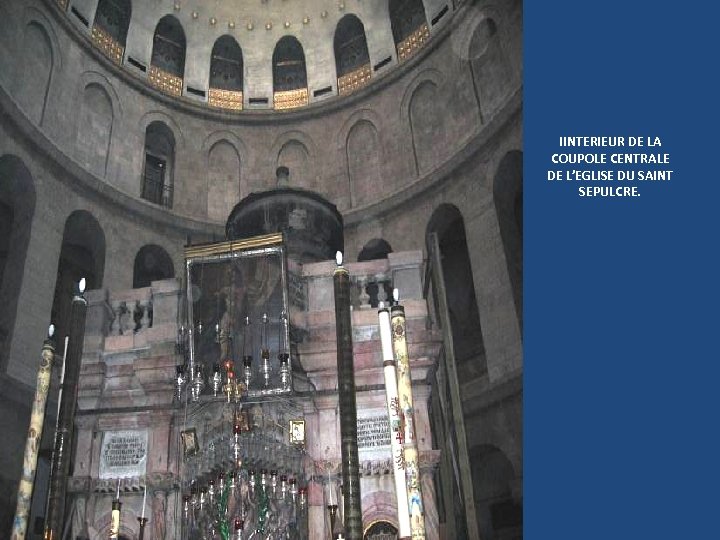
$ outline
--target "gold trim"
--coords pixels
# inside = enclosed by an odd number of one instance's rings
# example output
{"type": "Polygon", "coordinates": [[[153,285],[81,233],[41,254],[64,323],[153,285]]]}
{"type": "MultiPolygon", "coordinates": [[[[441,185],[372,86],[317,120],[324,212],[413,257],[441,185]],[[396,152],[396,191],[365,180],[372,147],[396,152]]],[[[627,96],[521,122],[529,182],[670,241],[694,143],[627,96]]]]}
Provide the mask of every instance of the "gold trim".
{"type": "Polygon", "coordinates": [[[356,90],[368,84],[371,77],[371,68],[370,64],[366,64],[338,78],[338,94],[342,96],[350,94],[356,90]]]}
{"type": "Polygon", "coordinates": [[[179,97],[182,95],[183,83],[183,79],[151,64],[149,71],[148,78],[151,85],[160,90],[171,95],[179,97]]]}
{"type": "Polygon", "coordinates": [[[405,39],[397,45],[398,61],[402,61],[410,57],[422,47],[429,37],[429,29],[427,23],[424,23],[414,31],[405,39]]]}
{"type": "Polygon", "coordinates": [[[279,110],[289,109],[304,106],[308,104],[308,88],[302,88],[300,89],[285,91],[278,91],[274,92],[274,109],[279,110]]]}
{"type": "Polygon", "coordinates": [[[94,25],[91,32],[92,40],[96,47],[117,64],[121,66],[124,52],[124,47],[116,41],[104,30],[96,25],[94,25]]]}
{"type": "Polygon", "coordinates": [[[282,233],[274,233],[272,234],[264,235],[246,239],[221,242],[216,243],[185,247],[185,260],[189,259],[224,254],[232,253],[249,249],[279,245],[283,243],[283,237],[282,233]]]}
{"type": "Polygon", "coordinates": [[[243,95],[242,91],[233,91],[214,88],[210,87],[208,93],[208,103],[210,107],[233,110],[243,110],[243,95]]]}

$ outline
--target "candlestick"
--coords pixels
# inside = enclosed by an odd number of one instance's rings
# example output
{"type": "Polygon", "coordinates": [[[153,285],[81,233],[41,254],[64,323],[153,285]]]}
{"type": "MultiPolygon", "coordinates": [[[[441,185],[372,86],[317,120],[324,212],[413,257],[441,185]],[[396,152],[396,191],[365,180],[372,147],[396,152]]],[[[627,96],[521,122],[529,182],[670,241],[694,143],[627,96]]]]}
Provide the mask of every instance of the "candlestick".
{"type": "Polygon", "coordinates": [[[148,519],[144,517],[141,517],[137,518],[137,519],[139,523],[139,533],[138,540],[144,540],[144,533],[145,527],[148,521],[148,519]]]}
{"type": "Polygon", "coordinates": [[[23,462],[24,466],[18,488],[16,512],[12,527],[12,540],[24,540],[26,533],[34,480],[35,480],[38,452],[42,435],[45,416],[45,411],[50,384],[54,351],[52,339],[54,332],[54,325],[50,325],[47,338],[43,343],[41,359],[37,377],[36,391],[31,412],[30,423],[23,462]]]}
{"type": "Polygon", "coordinates": [[[63,521],[65,517],[65,505],[70,463],[77,400],[79,375],[84,343],[85,325],[87,310],[87,302],[83,296],[85,288],[85,278],[80,280],[77,294],[72,299],[70,318],[70,328],[67,354],[65,359],[66,369],[63,384],[63,398],[59,404],[58,423],[56,431],[52,457],[51,472],[45,527],[45,538],[59,539],[63,529],[63,521]]]}
{"type": "Polygon", "coordinates": [[[411,536],[413,540],[425,540],[424,512],[421,486],[413,404],[412,383],[406,336],[406,320],[403,306],[398,304],[399,298],[397,287],[392,293],[395,301],[391,311],[391,319],[393,350],[397,367],[398,393],[403,429],[404,454],[408,507],[411,523],[411,536]]]}
{"type": "Polygon", "coordinates": [[[142,506],[141,518],[145,518],[145,512],[147,493],[147,485],[145,485],[144,488],[144,492],[142,506]]]}
{"type": "Polygon", "coordinates": [[[342,265],[342,252],[336,252],[336,261],[338,265],[333,275],[335,305],[338,383],[338,395],[340,418],[342,478],[345,531],[350,540],[362,540],[363,532],[357,432],[357,411],[353,356],[352,327],[350,299],[350,277],[348,272],[342,265]]]}
{"type": "Polygon", "coordinates": [[[392,343],[392,334],[389,311],[380,302],[378,314],[382,351],[386,397],[386,403],[388,411],[393,468],[398,514],[398,539],[407,539],[411,538],[411,529],[408,505],[408,496],[406,482],[403,443],[404,438],[397,382],[396,367],[392,343]]]}

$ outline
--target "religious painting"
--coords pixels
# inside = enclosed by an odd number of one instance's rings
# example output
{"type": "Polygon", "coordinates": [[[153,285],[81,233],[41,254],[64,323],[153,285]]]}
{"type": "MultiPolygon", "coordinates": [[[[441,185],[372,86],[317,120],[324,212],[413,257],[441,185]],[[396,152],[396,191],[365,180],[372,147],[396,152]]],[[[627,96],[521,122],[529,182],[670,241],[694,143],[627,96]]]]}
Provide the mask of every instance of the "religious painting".
{"type": "Polygon", "coordinates": [[[199,450],[199,445],[195,428],[191,428],[181,432],[181,438],[183,449],[183,454],[186,458],[195,455],[199,450]]]}
{"type": "Polygon", "coordinates": [[[239,379],[244,379],[246,364],[251,374],[247,392],[249,396],[287,392],[287,385],[282,383],[280,361],[282,354],[289,354],[289,326],[285,255],[281,233],[247,239],[186,248],[188,311],[188,319],[192,321],[191,336],[191,354],[195,364],[201,366],[208,374],[216,366],[230,365],[239,379]]]}

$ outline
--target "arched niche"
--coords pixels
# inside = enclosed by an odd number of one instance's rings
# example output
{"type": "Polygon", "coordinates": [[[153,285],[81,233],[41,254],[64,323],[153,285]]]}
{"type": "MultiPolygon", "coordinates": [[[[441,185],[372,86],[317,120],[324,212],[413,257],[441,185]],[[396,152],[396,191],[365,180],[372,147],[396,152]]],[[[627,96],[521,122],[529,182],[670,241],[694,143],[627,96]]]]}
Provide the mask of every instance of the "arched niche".
{"type": "Polygon", "coordinates": [[[133,288],[149,287],[152,282],[175,277],[175,272],[172,260],[165,249],[159,246],[150,244],[143,246],[136,255],[133,268],[133,288]]]}
{"type": "Polygon", "coordinates": [[[291,186],[312,189],[314,186],[314,180],[312,177],[312,168],[310,165],[309,152],[307,148],[303,143],[296,139],[291,139],[284,143],[280,149],[277,158],[276,167],[287,167],[289,171],[289,183],[291,186]]]}
{"type": "Polygon", "coordinates": [[[77,149],[79,161],[89,171],[102,178],[106,175],[114,118],[112,101],[106,89],[99,83],[91,82],[84,87],[79,116],[77,142],[77,149]]]}
{"type": "Polygon", "coordinates": [[[175,138],[172,131],[164,122],[156,120],[147,125],[145,136],[143,179],[141,193],[142,198],[159,205],[171,208],[173,200],[174,171],[175,155],[175,138]]]}
{"type": "Polygon", "coordinates": [[[54,63],[54,54],[51,39],[45,27],[36,20],[32,20],[26,25],[23,37],[23,44],[20,64],[22,68],[18,74],[16,98],[18,103],[24,110],[29,119],[38,125],[42,123],[48,96],[54,63]]]}
{"type": "Polygon", "coordinates": [[[208,192],[207,213],[209,219],[224,223],[235,205],[240,199],[240,187],[241,163],[238,151],[232,143],[225,139],[221,139],[213,144],[208,153],[208,192]]]}
{"type": "Polygon", "coordinates": [[[482,538],[492,539],[522,538],[522,503],[515,498],[514,489],[516,483],[516,475],[511,462],[500,449],[492,445],[481,445],[470,448],[469,455],[478,527],[482,538]]]}
{"type": "Polygon", "coordinates": [[[86,290],[102,288],[104,271],[106,243],[104,231],[95,217],[89,212],[85,210],[77,210],[70,214],[65,223],[57,273],[54,297],[51,315],[51,320],[56,326],[56,335],[61,339],[68,334],[72,298],[76,291],[77,284],[82,277],[86,278],[86,290]]]}
{"type": "Polygon", "coordinates": [[[523,155],[521,151],[512,151],[505,154],[500,162],[493,181],[493,197],[501,235],[507,267],[520,328],[522,331],[523,317],[523,163],[523,155]]]}
{"type": "Polygon", "coordinates": [[[352,206],[361,206],[378,199],[382,196],[381,159],[380,155],[381,151],[378,133],[373,123],[367,120],[359,120],[350,130],[347,137],[346,146],[346,153],[352,206]]]}
{"type": "Polygon", "coordinates": [[[444,286],[449,312],[455,358],[459,380],[469,381],[487,373],[487,364],[481,324],[467,244],[464,220],[458,208],[450,204],[441,204],[433,213],[427,227],[427,234],[436,233],[442,260],[442,268],[444,276],[444,286]]]}
{"type": "Polygon", "coordinates": [[[18,299],[25,270],[25,264],[36,200],[34,181],[29,171],[21,159],[12,155],[5,155],[0,158],[0,306],[0,369],[6,365],[10,344],[9,340],[14,330],[18,299]]]}
{"type": "Polygon", "coordinates": [[[430,79],[421,81],[411,95],[408,106],[408,111],[414,155],[418,173],[422,174],[431,171],[439,165],[443,157],[444,145],[438,143],[438,137],[442,137],[445,132],[444,127],[445,118],[439,106],[440,98],[437,82],[430,79]]]}
{"type": "Polygon", "coordinates": [[[474,30],[470,41],[468,54],[470,67],[477,99],[483,120],[489,118],[502,104],[504,100],[508,95],[511,81],[511,71],[501,43],[500,36],[495,20],[488,16],[479,21],[474,30]]]}

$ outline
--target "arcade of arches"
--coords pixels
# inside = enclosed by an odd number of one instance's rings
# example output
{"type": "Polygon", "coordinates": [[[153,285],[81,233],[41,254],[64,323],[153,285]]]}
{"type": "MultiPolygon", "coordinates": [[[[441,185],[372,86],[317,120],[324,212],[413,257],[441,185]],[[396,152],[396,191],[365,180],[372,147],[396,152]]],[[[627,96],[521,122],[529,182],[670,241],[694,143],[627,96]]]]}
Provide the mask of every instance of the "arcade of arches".
{"type": "MultiPolygon", "coordinates": [[[[407,306],[414,371],[428,539],[505,540],[522,539],[522,330],[523,326],[522,9],[521,1],[367,0],[289,2],[263,1],[243,8],[229,0],[211,2],[112,0],[7,0],[0,16],[0,417],[5,450],[0,458],[0,538],[9,536],[42,343],[51,320],[62,338],[68,333],[71,300],[80,277],[86,277],[91,311],[105,314],[87,321],[73,476],[98,481],[98,468],[94,438],[120,417],[128,429],[165,422],[161,407],[172,409],[173,381],[152,378],[141,364],[166,356],[172,368],[175,335],[181,322],[186,246],[225,240],[225,222],[239,202],[255,195],[285,188],[318,197],[335,207],[341,218],[345,258],[352,279],[353,335],[360,414],[382,396],[382,367],[376,312],[398,286],[407,306]],[[118,416],[102,416],[116,405],[118,416]]],[[[288,269],[304,297],[303,331],[295,350],[299,368],[319,389],[327,377],[316,365],[334,356],[331,265],[318,260],[288,269]]],[[[363,525],[367,539],[397,538],[392,485],[381,458],[369,452],[363,459],[363,525]]],[[[317,463],[339,463],[339,441],[321,433],[322,422],[338,423],[336,387],[313,396],[315,420],[307,420],[308,451],[317,463]]],[[[27,538],[41,538],[59,375],[53,374],[27,538]]],[[[97,540],[107,522],[99,486],[71,526],[76,538],[97,540]]],[[[177,500],[169,488],[148,506],[167,517],[162,527],[149,527],[145,539],[175,540],[177,500]]],[[[183,464],[166,440],[158,459],[146,472],[171,475],[183,464]]],[[[312,216],[303,209],[287,207],[286,227],[313,230],[312,216]]],[[[330,534],[321,489],[309,501],[320,509],[308,519],[330,534]]],[[[137,523],[129,523],[122,535],[137,540],[137,523]]]]}

